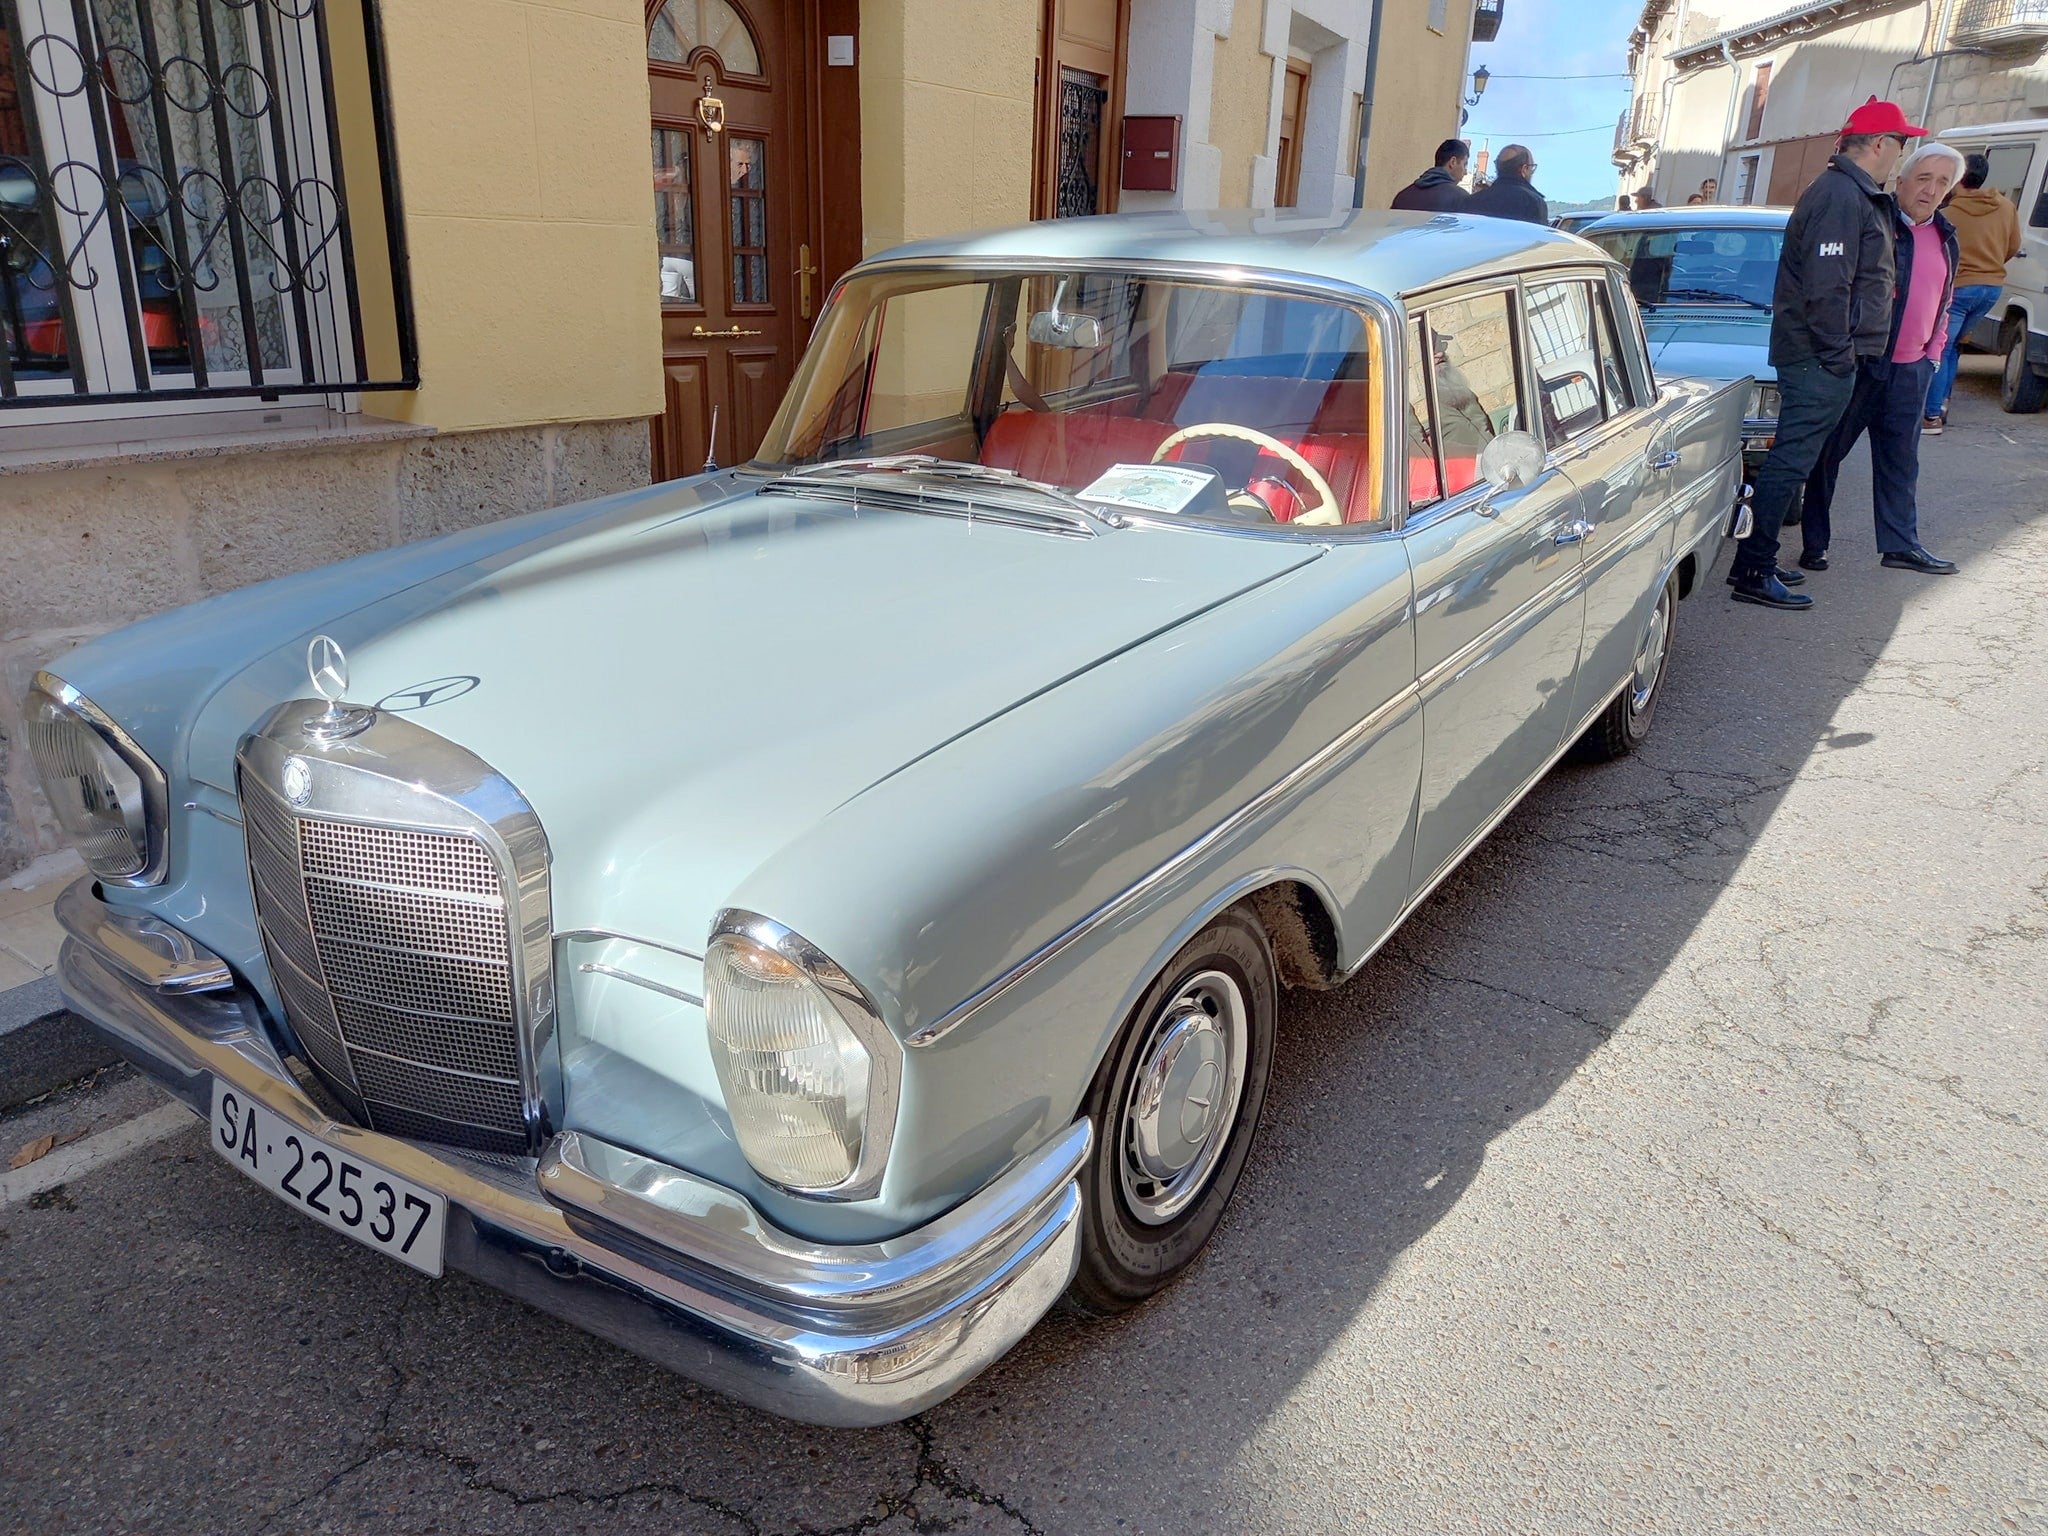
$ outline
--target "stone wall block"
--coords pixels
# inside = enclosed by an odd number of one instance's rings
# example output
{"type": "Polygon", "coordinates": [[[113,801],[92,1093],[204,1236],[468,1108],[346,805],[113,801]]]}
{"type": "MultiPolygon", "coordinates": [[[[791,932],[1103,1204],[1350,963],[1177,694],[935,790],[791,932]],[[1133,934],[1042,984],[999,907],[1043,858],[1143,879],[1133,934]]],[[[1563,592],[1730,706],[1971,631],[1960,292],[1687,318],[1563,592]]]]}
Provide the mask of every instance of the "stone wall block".
{"type": "Polygon", "coordinates": [[[631,419],[623,421],[568,424],[552,430],[551,503],[562,505],[643,487],[650,483],[650,429],[645,419],[631,419]]]}
{"type": "Polygon", "coordinates": [[[402,543],[476,526],[507,516],[535,510],[546,506],[547,450],[543,428],[450,434],[405,445],[398,468],[399,532],[402,543]]]}
{"type": "Polygon", "coordinates": [[[213,594],[370,552],[389,543],[402,445],[392,444],[365,449],[225,458],[179,470],[177,477],[192,508],[191,534],[202,591],[213,594]]]}
{"type": "Polygon", "coordinates": [[[109,627],[189,602],[199,595],[186,536],[188,508],[170,477],[162,473],[74,473],[49,476],[21,474],[0,479],[0,600],[0,642],[34,631],[88,624],[109,627]]]}

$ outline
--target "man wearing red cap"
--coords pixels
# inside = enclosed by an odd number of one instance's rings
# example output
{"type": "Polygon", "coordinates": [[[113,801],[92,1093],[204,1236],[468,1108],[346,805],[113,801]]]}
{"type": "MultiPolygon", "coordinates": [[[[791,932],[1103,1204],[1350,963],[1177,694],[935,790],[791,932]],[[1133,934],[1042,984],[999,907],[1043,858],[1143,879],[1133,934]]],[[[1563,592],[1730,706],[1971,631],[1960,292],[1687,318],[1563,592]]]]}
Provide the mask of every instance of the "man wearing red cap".
{"type": "Polygon", "coordinates": [[[1788,223],[1776,279],[1770,352],[1781,396],[1776,442],[1754,482],[1754,529],[1738,548],[1729,578],[1736,601],[1783,609],[1808,609],[1813,599],[1788,589],[1806,577],[1778,567],[1778,534],[1794,497],[1814,467],[1853,397],[1859,361],[1885,357],[1890,342],[1895,280],[1893,203],[1882,187],[1896,170],[1908,141],[1927,131],[1908,122],[1898,105],[1873,98],[1850,114],[1831,163],[1802,194],[1788,223]]]}

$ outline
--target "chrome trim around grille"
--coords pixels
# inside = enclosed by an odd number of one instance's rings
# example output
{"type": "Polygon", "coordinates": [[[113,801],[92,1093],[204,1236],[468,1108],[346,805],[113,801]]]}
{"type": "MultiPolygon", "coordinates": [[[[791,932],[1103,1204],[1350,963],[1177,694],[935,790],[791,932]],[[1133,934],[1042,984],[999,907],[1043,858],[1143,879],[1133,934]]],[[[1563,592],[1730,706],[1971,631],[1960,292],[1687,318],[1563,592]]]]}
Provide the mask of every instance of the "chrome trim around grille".
{"type": "Polygon", "coordinates": [[[514,787],[468,751],[400,717],[382,713],[363,733],[327,742],[303,729],[321,706],[297,700],[280,707],[241,743],[236,767],[250,878],[265,955],[287,1022],[322,1083],[366,1126],[390,1134],[496,1154],[534,1154],[550,1133],[549,1101],[560,1092],[555,1059],[548,848],[537,818],[514,787]]]}

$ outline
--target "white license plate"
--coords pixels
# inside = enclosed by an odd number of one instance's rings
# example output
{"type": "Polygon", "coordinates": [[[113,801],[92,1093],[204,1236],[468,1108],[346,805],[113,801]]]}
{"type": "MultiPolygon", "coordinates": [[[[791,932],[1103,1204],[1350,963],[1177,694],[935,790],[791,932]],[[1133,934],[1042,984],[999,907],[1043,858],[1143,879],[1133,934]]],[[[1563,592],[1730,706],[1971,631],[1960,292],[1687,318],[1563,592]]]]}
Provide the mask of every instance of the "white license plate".
{"type": "Polygon", "coordinates": [[[217,1079],[213,1083],[211,1140],[215,1150],[241,1171],[310,1217],[433,1277],[442,1274],[446,1210],[445,1197],[347,1153],[292,1126],[217,1079]]]}

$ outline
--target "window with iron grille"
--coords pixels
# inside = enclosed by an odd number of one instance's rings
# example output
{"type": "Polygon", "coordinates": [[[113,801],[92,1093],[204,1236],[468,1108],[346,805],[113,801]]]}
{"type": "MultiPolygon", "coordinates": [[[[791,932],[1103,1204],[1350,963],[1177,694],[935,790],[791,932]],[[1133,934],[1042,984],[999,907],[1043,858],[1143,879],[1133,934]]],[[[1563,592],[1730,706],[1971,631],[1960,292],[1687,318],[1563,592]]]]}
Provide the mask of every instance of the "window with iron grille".
{"type": "Polygon", "coordinates": [[[416,385],[412,326],[388,133],[382,110],[382,60],[374,0],[330,17],[328,0],[0,0],[0,412],[121,402],[333,396],[416,385]],[[345,164],[338,99],[368,103],[372,145],[345,164]],[[391,300],[365,321],[361,264],[378,263],[376,290],[391,300]],[[349,172],[358,180],[372,217],[351,219],[349,172]],[[337,57],[354,63],[338,80],[337,57]]]}

